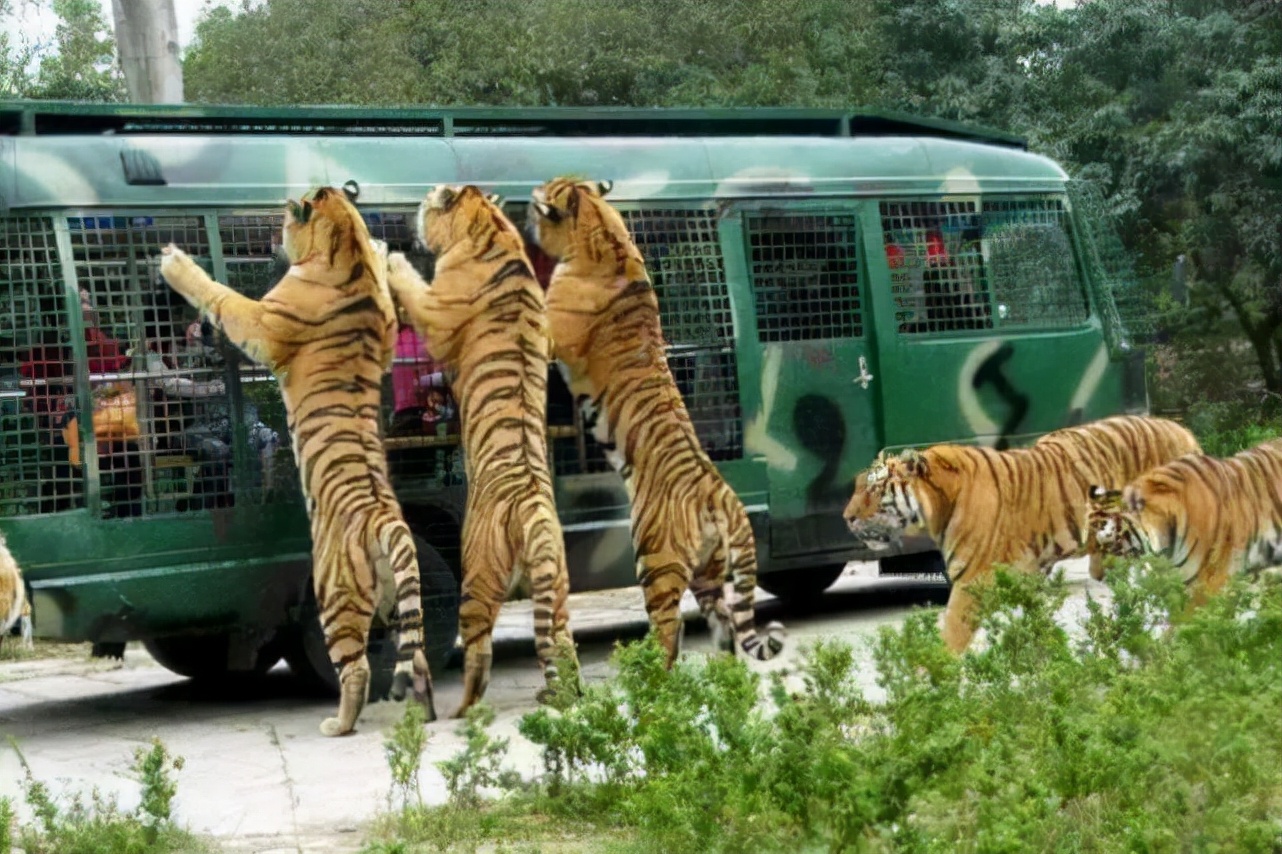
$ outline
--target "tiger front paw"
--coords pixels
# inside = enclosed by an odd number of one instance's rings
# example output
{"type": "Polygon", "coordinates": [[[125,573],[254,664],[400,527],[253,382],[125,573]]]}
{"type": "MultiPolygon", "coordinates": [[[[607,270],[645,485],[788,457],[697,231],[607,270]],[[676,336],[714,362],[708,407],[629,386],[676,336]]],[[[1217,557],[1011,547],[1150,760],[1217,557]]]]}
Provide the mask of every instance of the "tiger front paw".
{"type": "Polygon", "coordinates": [[[167,280],[171,280],[171,276],[181,268],[193,263],[188,255],[175,245],[171,243],[161,249],[162,256],[160,266],[160,272],[167,280]]]}
{"type": "Polygon", "coordinates": [[[417,272],[402,252],[393,252],[386,255],[389,283],[394,289],[401,290],[410,288],[418,277],[417,272]]]}

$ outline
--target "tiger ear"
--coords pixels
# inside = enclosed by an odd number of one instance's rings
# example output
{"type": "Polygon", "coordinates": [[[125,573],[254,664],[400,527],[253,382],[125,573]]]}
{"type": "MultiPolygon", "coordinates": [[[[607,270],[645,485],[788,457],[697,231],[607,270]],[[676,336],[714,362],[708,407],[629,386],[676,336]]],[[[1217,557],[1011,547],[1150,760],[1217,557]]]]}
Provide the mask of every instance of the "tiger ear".
{"type": "Polygon", "coordinates": [[[900,455],[900,459],[904,463],[906,472],[909,476],[916,477],[923,477],[928,473],[929,467],[926,458],[920,452],[915,449],[906,449],[900,455]]]}
{"type": "Polygon", "coordinates": [[[613,181],[607,180],[597,181],[597,188],[599,196],[604,197],[610,192],[614,185],[613,181]]]}
{"type": "Polygon", "coordinates": [[[360,192],[359,184],[353,179],[350,179],[342,185],[342,189],[347,199],[350,203],[355,204],[360,192]]]}
{"type": "Polygon", "coordinates": [[[1105,487],[1097,485],[1090,485],[1088,491],[1088,498],[1093,502],[1099,502],[1103,500],[1107,497],[1108,491],[1105,487]]]}
{"type": "Polygon", "coordinates": [[[560,221],[561,217],[560,213],[554,208],[544,202],[536,201],[533,203],[536,211],[539,215],[554,223],[560,221]]]}
{"type": "Polygon", "coordinates": [[[496,206],[501,206],[503,201],[501,196],[497,193],[490,193],[485,196],[487,201],[496,206]]]}

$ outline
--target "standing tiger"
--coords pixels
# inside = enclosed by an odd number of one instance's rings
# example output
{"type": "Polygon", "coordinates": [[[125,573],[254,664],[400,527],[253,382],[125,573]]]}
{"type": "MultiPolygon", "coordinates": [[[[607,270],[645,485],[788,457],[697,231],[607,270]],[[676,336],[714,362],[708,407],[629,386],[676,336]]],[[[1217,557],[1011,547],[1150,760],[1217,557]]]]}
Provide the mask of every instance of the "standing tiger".
{"type": "Polygon", "coordinates": [[[459,717],[486,692],[492,663],[492,634],[501,606],[520,583],[528,581],[534,604],[536,650],[548,686],[539,699],[548,698],[557,678],[556,654],[575,658],[567,604],[569,584],[562,530],[556,511],[547,449],[546,404],[550,345],[544,295],[532,271],[520,233],[501,212],[496,197],[487,197],[473,185],[460,187],[435,186],[418,208],[417,236],[435,258],[433,279],[429,287],[399,252],[389,256],[389,285],[427,345],[431,359],[444,364],[459,409],[468,491],[462,534],[462,601],[459,618],[464,650],[464,694],[455,717],[459,717]]]}
{"type": "Polygon", "coordinates": [[[844,514],[851,529],[870,549],[886,548],[901,533],[923,531],[941,548],[952,587],[944,616],[943,639],[955,653],[967,648],[975,629],[972,620],[973,599],[966,586],[991,574],[993,564],[1005,564],[1018,571],[1048,571],[1056,561],[1089,553],[1092,578],[1102,578],[1101,556],[1087,535],[1088,494],[1092,483],[1122,486],[1144,472],[1201,448],[1187,428],[1169,420],[1135,416],[1119,416],[1047,433],[1029,448],[1000,451],[982,447],[943,444],[890,456],[880,455],[870,468],[856,477],[856,488],[844,514]]]}
{"type": "Polygon", "coordinates": [[[212,280],[190,257],[172,245],[163,249],[162,276],[249,357],[272,370],[280,386],[311,525],[314,588],[330,659],[339,670],[341,700],[337,717],[324,719],[319,729],[328,736],[350,733],[367,699],[370,671],[366,655],[369,631],[376,610],[387,619],[394,604],[399,610],[398,654],[391,694],[399,700],[412,683],[414,698],[425,707],[429,721],[435,719],[431,680],[424,651],[419,572],[412,537],[390,483],[379,427],[380,381],[391,360],[396,332],[395,311],[385,278],[385,246],[376,248],[358,211],[340,191],[325,187],[286,205],[282,243],[292,265],[282,279],[258,302],[212,280]]]}
{"type": "Polygon", "coordinates": [[[632,535],[647,611],[672,664],[679,652],[682,629],[679,601],[688,586],[693,592],[719,649],[733,650],[736,644],[750,657],[769,660],[783,647],[782,625],[770,623],[764,643],[755,630],[753,605],[757,566],[755,540],[745,508],[702,449],[667,362],[657,299],[640,253],[630,237],[622,218],[603,198],[610,184],[557,178],[535,189],[531,209],[532,234],[543,251],[558,262],[550,279],[547,301],[555,354],[584,421],[625,483],[632,505],[632,535]],[[734,580],[729,604],[725,592],[727,568],[734,580]]]}
{"type": "Polygon", "coordinates": [[[9,549],[2,532],[0,532],[0,642],[15,624],[20,624],[22,646],[27,649],[33,648],[30,603],[26,596],[21,570],[9,549]]]}
{"type": "Polygon", "coordinates": [[[1225,459],[1194,453],[1145,472],[1118,490],[1092,485],[1089,526],[1092,537],[1107,554],[1134,557],[1147,553],[1170,557],[1191,589],[1192,604],[1198,605],[1222,588],[1232,575],[1282,564],[1282,439],[1274,439],[1225,459]]]}

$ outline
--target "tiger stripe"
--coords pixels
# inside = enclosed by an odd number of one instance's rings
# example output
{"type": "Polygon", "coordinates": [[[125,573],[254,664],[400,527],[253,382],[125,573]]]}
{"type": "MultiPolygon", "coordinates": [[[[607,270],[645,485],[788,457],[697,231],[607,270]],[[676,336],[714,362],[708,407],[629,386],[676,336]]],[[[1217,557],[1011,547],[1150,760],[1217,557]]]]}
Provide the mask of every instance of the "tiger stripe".
{"type": "Polygon", "coordinates": [[[643,260],[619,214],[602,198],[609,185],[558,178],[535,189],[531,208],[534,237],[544,252],[558,261],[548,287],[548,310],[556,358],[576,401],[584,428],[591,431],[613,467],[622,475],[631,502],[632,536],[647,612],[672,665],[679,651],[682,628],[679,602],[687,586],[693,593],[720,649],[740,649],[753,659],[771,659],[782,647],[782,625],[770,623],[764,640],[755,632],[753,603],[757,568],[756,543],[745,508],[703,450],[668,365],[657,299],[643,260]],[[724,591],[727,573],[733,584],[728,603],[724,591]]]}
{"type": "Polygon", "coordinates": [[[370,628],[376,612],[398,626],[397,655],[391,696],[401,700],[409,686],[430,720],[435,719],[431,680],[424,653],[419,571],[412,537],[390,483],[379,427],[380,379],[392,361],[396,315],[383,273],[387,266],[355,207],[339,191],[323,187],[298,202],[287,202],[283,241],[293,266],[261,300],[254,301],[213,280],[179,248],[165,247],[161,269],[163,277],[249,357],[271,369],[279,382],[309,518],[313,549],[313,586],[330,659],[339,671],[340,698],[338,715],[322,721],[321,732],[330,736],[351,733],[367,699],[370,674],[367,651],[370,628]]]}
{"type": "Polygon", "coordinates": [[[943,639],[956,653],[966,649],[975,630],[970,618],[974,600],[965,587],[990,575],[994,564],[1005,564],[1017,571],[1046,571],[1062,559],[1088,554],[1093,578],[1102,578],[1101,553],[1088,534],[1088,508],[1092,484],[1122,486],[1145,471],[1201,449],[1192,433],[1170,420],[1138,416],[1119,416],[1049,432],[1028,448],[999,451],[983,447],[943,444],[894,456],[880,455],[871,467],[857,476],[855,491],[843,515],[854,533],[874,548],[887,545],[904,532],[922,531],[940,547],[952,587],[944,618],[943,639]]]}
{"type": "Polygon", "coordinates": [[[517,584],[528,582],[533,597],[536,652],[548,686],[538,697],[546,700],[558,680],[556,658],[566,656],[578,671],[568,613],[569,579],[562,532],[555,506],[546,435],[547,374],[550,350],[544,294],[533,275],[520,233],[495,204],[472,185],[456,188],[442,185],[429,193],[418,210],[418,235],[437,259],[430,287],[401,254],[389,257],[389,284],[435,360],[444,364],[459,408],[468,491],[462,534],[462,589],[459,632],[464,648],[464,694],[455,718],[485,695],[492,662],[492,635],[499,611],[517,584]]]}
{"type": "Polygon", "coordinates": [[[1170,559],[1191,589],[1191,603],[1196,606],[1221,589],[1233,575],[1282,564],[1282,439],[1273,439],[1224,459],[1196,452],[1149,470],[1119,489],[1096,484],[1092,489],[1089,522],[1091,536],[1106,553],[1132,557],[1157,553],[1170,559]]]}

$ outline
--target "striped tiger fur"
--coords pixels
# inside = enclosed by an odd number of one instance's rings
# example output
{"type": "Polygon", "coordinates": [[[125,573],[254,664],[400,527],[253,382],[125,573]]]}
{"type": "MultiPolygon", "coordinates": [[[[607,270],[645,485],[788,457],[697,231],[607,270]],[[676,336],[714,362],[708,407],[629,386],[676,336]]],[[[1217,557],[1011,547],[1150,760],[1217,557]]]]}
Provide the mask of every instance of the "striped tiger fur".
{"type": "Polygon", "coordinates": [[[719,648],[733,651],[736,644],[746,655],[763,660],[773,657],[783,646],[783,626],[771,622],[764,640],[755,632],[753,604],[757,564],[755,541],[745,508],[702,449],[667,362],[657,299],[641,256],[619,214],[603,198],[610,184],[557,178],[535,189],[531,209],[532,235],[544,252],[558,261],[548,288],[548,310],[556,358],[578,405],[584,423],[604,449],[607,459],[623,477],[632,505],[632,535],[647,611],[672,664],[679,651],[682,629],[679,601],[688,586],[694,593],[719,648]],[[725,589],[728,568],[734,588],[727,603],[725,589]]]}
{"type": "Polygon", "coordinates": [[[172,244],[163,251],[162,276],[249,357],[272,370],[280,386],[311,525],[314,589],[330,658],[339,671],[341,692],[338,716],[323,720],[320,731],[327,736],[351,733],[367,698],[370,672],[366,654],[370,627],[376,612],[388,620],[394,606],[398,612],[398,656],[391,695],[399,700],[412,684],[414,698],[424,706],[429,720],[435,719],[431,679],[424,651],[419,572],[412,537],[390,483],[379,423],[381,377],[391,363],[396,332],[396,312],[386,283],[385,246],[374,244],[358,211],[339,190],[323,187],[286,207],[282,242],[292,265],[283,278],[258,302],[212,280],[190,257],[172,244]]]}
{"type": "Polygon", "coordinates": [[[1133,557],[1148,554],[1166,555],[1180,569],[1195,607],[1223,588],[1232,575],[1282,565],[1282,439],[1271,440],[1224,459],[1192,453],[1141,474],[1119,490],[1093,484],[1089,517],[1090,534],[1105,553],[1133,557]]]}
{"type": "Polygon", "coordinates": [[[533,597],[536,649],[548,686],[539,699],[546,700],[557,681],[556,655],[575,656],[567,604],[569,584],[562,530],[556,511],[547,447],[546,404],[550,349],[544,293],[534,277],[520,233],[501,212],[496,197],[487,197],[474,186],[440,186],[433,189],[418,208],[417,236],[436,259],[430,287],[399,252],[389,257],[389,285],[436,361],[444,364],[459,408],[468,491],[462,534],[462,593],[460,634],[464,648],[464,695],[455,717],[459,717],[487,691],[492,659],[492,633],[501,607],[518,585],[527,582],[533,597]]]}
{"type": "Polygon", "coordinates": [[[1028,448],[999,451],[982,447],[943,444],[879,457],[870,468],[856,477],[856,488],[844,514],[851,529],[870,549],[887,548],[898,534],[924,532],[941,548],[952,588],[944,616],[943,637],[950,648],[959,653],[968,646],[975,629],[970,618],[974,600],[965,587],[991,573],[993,564],[1005,564],[1018,571],[1049,570],[1055,562],[1084,554],[1090,555],[1092,577],[1102,578],[1101,555],[1087,535],[1088,494],[1092,484],[1124,485],[1147,470],[1201,449],[1193,435],[1184,427],[1169,420],[1137,416],[1120,416],[1050,432],[1028,448]]]}
{"type": "Polygon", "coordinates": [[[30,603],[27,597],[20,567],[8,547],[2,532],[0,532],[0,643],[15,624],[20,624],[21,646],[30,650],[33,646],[30,603]]]}

